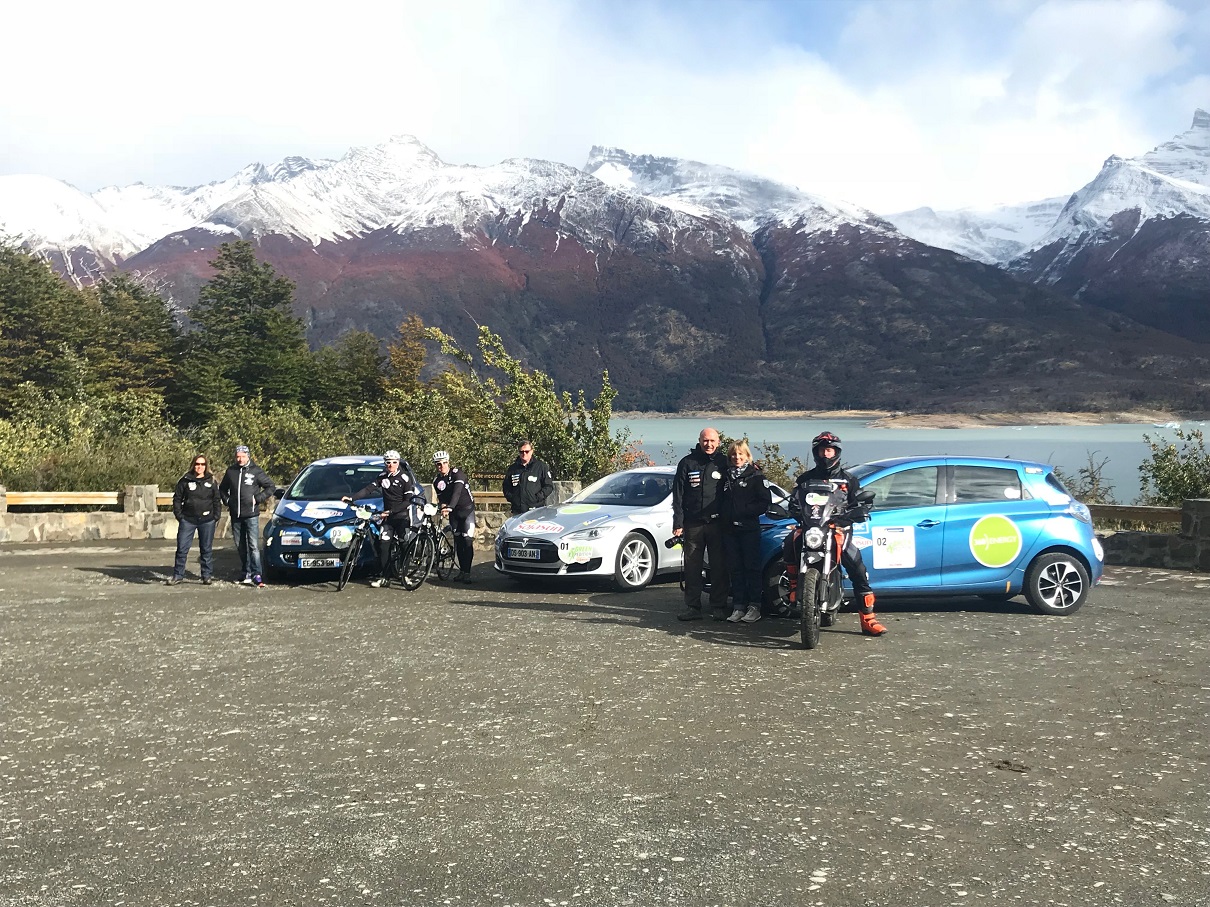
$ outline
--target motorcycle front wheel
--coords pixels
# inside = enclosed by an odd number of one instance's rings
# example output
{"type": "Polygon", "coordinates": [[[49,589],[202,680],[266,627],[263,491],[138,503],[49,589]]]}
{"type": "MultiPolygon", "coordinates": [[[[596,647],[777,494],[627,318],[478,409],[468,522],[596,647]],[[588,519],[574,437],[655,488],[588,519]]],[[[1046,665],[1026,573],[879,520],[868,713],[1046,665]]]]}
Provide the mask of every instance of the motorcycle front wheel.
{"type": "Polygon", "coordinates": [[[344,562],[337,585],[337,591],[342,591],[346,585],[356,567],[360,554],[364,537],[358,533],[353,539],[344,554],[344,562]]]}
{"type": "Polygon", "coordinates": [[[801,621],[801,638],[804,648],[809,650],[817,647],[820,640],[821,612],[819,598],[821,593],[822,577],[818,569],[810,568],[800,572],[798,586],[797,600],[802,612],[801,621]]]}

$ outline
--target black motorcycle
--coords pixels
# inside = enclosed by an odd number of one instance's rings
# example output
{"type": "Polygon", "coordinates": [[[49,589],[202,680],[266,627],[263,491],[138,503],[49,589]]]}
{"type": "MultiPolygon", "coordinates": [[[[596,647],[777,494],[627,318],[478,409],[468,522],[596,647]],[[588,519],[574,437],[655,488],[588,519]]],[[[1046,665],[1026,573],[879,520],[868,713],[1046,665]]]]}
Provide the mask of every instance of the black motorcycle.
{"type": "Polygon", "coordinates": [[[795,516],[798,522],[799,571],[797,581],[797,602],[801,610],[801,639],[805,648],[814,649],[819,645],[821,627],[831,627],[844,602],[841,563],[842,554],[851,537],[853,523],[867,514],[874,495],[868,491],[858,493],[858,508],[848,508],[848,491],[836,483],[824,479],[810,482],[796,491],[802,508],[795,516]]]}

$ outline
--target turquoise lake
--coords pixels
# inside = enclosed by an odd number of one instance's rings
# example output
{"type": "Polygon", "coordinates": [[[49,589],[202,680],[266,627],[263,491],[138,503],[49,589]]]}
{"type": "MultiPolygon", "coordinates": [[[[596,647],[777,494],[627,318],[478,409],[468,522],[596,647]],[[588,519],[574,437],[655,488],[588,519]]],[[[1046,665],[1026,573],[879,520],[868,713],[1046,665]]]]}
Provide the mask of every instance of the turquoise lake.
{"type": "MultiPolygon", "coordinates": [[[[1133,503],[1139,494],[1139,465],[1150,457],[1143,435],[1175,442],[1172,427],[1149,424],[1121,424],[1062,426],[1007,426],[953,429],[919,428],[873,428],[863,419],[703,418],[674,418],[613,419],[614,428],[626,428],[656,464],[674,463],[695,444],[699,430],[709,424],[730,437],[748,437],[758,460],[761,443],[777,443],[786,459],[796,457],[810,465],[810,439],[827,429],[843,438],[844,462],[850,465],[877,459],[909,455],[970,455],[1024,459],[1054,464],[1071,476],[1088,463],[1089,453],[1097,461],[1108,460],[1101,474],[1112,487],[1119,503],[1133,503]]],[[[1181,422],[1183,428],[1205,430],[1206,422],[1181,422]]]]}

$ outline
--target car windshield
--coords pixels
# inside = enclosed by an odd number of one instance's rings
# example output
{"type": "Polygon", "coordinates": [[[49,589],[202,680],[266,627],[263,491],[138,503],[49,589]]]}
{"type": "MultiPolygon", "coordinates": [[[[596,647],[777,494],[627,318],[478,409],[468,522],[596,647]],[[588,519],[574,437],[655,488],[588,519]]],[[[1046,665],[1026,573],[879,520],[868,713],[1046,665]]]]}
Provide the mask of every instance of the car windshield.
{"type": "Polygon", "coordinates": [[[867,476],[876,471],[879,467],[875,464],[861,464],[847,470],[857,479],[859,483],[864,481],[867,476]]]}
{"type": "Polygon", "coordinates": [[[646,473],[622,472],[604,477],[569,499],[576,503],[607,504],[640,507],[648,507],[663,501],[671,493],[674,475],[663,473],[646,473]]]}
{"type": "Polygon", "coordinates": [[[353,494],[374,480],[382,472],[382,466],[373,464],[313,464],[303,469],[290,487],[285,497],[289,500],[338,500],[344,496],[353,494]]]}

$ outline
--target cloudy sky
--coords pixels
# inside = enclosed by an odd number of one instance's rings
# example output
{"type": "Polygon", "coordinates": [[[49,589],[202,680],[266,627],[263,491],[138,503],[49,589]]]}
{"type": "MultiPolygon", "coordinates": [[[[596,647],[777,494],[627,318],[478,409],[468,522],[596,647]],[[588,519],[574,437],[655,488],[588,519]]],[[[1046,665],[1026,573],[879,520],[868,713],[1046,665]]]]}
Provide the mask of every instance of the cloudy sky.
{"type": "Polygon", "coordinates": [[[538,157],[582,166],[594,143],[727,165],[888,213],[927,204],[940,209],[1066,195],[1093,178],[1107,155],[1135,156],[1188,129],[1195,108],[1210,108],[1210,4],[1197,0],[877,0],[870,2],[790,0],[363,0],[318,5],[272,0],[209,0],[205,3],[44,1],[6,6],[0,49],[0,174],[34,173],[57,177],[88,191],[131,183],[195,185],[225,178],[252,161],[271,163],[289,155],[332,158],[401,133],[413,134],[450,163],[487,164],[511,157],[538,157]]]}

